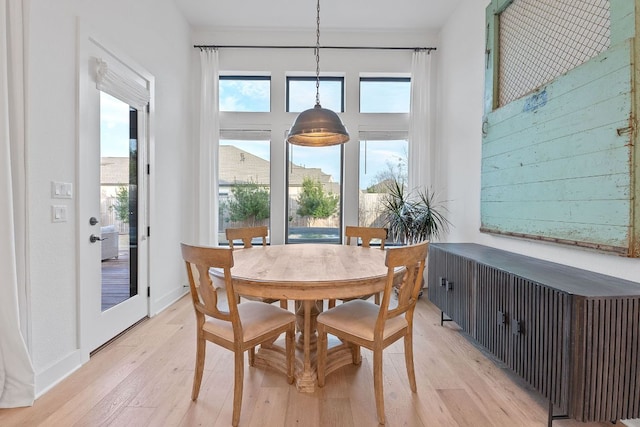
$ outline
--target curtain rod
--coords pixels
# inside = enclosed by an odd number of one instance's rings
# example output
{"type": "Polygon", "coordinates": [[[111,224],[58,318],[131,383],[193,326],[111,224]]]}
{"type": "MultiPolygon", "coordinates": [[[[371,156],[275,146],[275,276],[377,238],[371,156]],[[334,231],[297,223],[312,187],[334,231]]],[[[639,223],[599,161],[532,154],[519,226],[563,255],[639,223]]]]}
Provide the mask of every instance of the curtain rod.
{"type": "MultiPolygon", "coordinates": [[[[245,45],[194,45],[193,47],[203,50],[204,49],[315,49],[317,46],[287,46],[245,45]]],[[[437,49],[434,47],[378,47],[356,46],[319,46],[320,49],[332,49],[355,50],[402,50],[425,51],[430,52],[437,49]]]]}

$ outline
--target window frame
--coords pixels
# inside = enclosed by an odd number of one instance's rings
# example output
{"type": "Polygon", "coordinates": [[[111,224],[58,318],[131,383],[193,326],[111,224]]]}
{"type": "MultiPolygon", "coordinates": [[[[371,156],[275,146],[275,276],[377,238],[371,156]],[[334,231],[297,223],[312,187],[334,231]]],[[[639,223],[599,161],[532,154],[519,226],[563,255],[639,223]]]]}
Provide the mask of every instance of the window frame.
{"type": "MultiPolygon", "coordinates": [[[[290,185],[290,176],[291,152],[294,146],[293,144],[286,142],[285,179],[285,231],[284,240],[285,244],[290,244],[311,243],[307,241],[303,241],[293,242],[289,240],[290,221],[288,215],[289,215],[290,201],[289,191],[290,185]]],[[[340,144],[340,179],[339,183],[340,191],[339,198],[338,227],[340,231],[337,242],[324,242],[319,240],[315,243],[326,243],[331,244],[335,243],[342,244],[343,242],[344,211],[344,196],[345,188],[344,184],[345,148],[344,144],[340,144]]],[[[299,147],[302,148],[316,148],[314,147],[299,147]]]]}
{"type": "MultiPolygon", "coordinates": [[[[290,111],[290,81],[312,81],[314,82],[318,79],[314,76],[308,76],[286,75],[285,98],[285,112],[292,113],[298,113],[290,111]]],[[[319,76],[320,86],[322,86],[322,82],[341,82],[341,91],[340,102],[341,104],[340,111],[336,111],[336,113],[345,113],[345,78],[341,76],[319,76]]],[[[309,108],[313,108],[313,105],[310,105],[309,108]]]]}
{"type": "Polygon", "coordinates": [[[250,114],[261,113],[263,114],[272,112],[272,104],[271,100],[272,96],[272,88],[271,75],[259,74],[254,75],[223,74],[219,74],[218,79],[218,89],[219,93],[218,100],[218,108],[221,113],[239,113],[250,114]],[[220,106],[220,81],[263,81],[265,80],[269,81],[269,107],[268,111],[253,111],[231,110],[222,110],[220,106]]]}
{"type": "Polygon", "coordinates": [[[406,114],[410,113],[411,109],[411,100],[409,99],[408,112],[395,112],[389,111],[383,112],[379,111],[375,112],[362,112],[362,82],[402,82],[411,83],[411,77],[402,77],[380,76],[376,77],[372,76],[360,76],[358,83],[358,112],[361,114],[406,114]]]}
{"type": "MultiPolygon", "coordinates": [[[[233,144],[223,144],[222,141],[235,141],[260,142],[269,147],[269,152],[273,141],[272,136],[270,131],[256,129],[244,128],[242,129],[220,129],[219,136],[218,155],[218,162],[221,160],[220,155],[220,147],[233,144]]],[[[269,181],[267,186],[269,194],[269,217],[266,225],[268,229],[267,243],[270,243],[272,224],[271,205],[272,207],[271,197],[272,176],[271,169],[271,157],[269,154],[269,160],[265,159],[269,164],[269,181]]],[[[223,237],[226,226],[220,215],[218,215],[218,219],[219,223],[215,231],[219,236],[219,245],[228,245],[227,237],[223,237]]],[[[220,196],[221,185],[219,184],[217,195],[219,206],[219,213],[222,208],[220,196]]],[[[226,195],[227,199],[231,193],[231,190],[234,184],[229,184],[226,195]]],[[[221,169],[218,163],[217,171],[219,183],[220,183],[220,173],[221,169]]],[[[266,185],[256,182],[259,187],[263,187],[266,185]]],[[[245,151],[242,147],[233,145],[238,149],[245,151]]],[[[256,154],[249,152],[252,156],[261,157],[256,154]]],[[[241,184],[248,184],[245,181],[241,184]]]]}

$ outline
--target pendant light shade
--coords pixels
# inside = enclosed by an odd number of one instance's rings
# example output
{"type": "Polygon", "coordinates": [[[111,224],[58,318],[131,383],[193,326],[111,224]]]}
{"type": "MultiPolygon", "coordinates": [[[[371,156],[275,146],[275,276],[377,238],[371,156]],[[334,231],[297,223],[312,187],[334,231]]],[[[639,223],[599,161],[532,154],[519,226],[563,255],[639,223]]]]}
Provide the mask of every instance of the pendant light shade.
{"type": "Polygon", "coordinates": [[[316,56],[316,103],[314,107],[300,113],[296,119],[288,135],[287,140],[291,144],[304,146],[315,147],[331,146],[344,143],[349,140],[349,135],[344,125],[338,115],[331,110],[322,108],[320,104],[319,97],[320,70],[319,65],[320,35],[320,1],[317,1],[317,16],[315,58],[316,56]]]}
{"type": "Polygon", "coordinates": [[[323,108],[317,103],[315,107],[301,112],[296,119],[290,131],[287,139],[289,143],[297,145],[315,147],[328,146],[340,144],[347,142],[349,138],[348,132],[337,114],[331,110],[323,108]]]}

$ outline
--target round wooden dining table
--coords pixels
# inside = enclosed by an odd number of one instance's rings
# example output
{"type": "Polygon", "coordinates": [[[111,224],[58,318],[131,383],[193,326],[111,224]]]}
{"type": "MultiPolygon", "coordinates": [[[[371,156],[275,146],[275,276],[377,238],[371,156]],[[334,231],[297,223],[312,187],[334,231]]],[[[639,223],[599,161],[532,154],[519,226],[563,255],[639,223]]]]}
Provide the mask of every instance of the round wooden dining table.
{"type": "MultiPolygon", "coordinates": [[[[383,291],[387,272],[385,264],[386,251],[374,248],[333,244],[288,244],[284,245],[258,246],[245,249],[234,249],[234,266],[230,268],[235,290],[239,295],[269,298],[294,300],[297,314],[298,347],[302,352],[302,360],[297,360],[296,375],[296,384],[299,391],[314,392],[317,383],[315,351],[317,337],[315,320],[322,308],[324,299],[339,299],[359,297],[383,291]]],[[[256,365],[274,368],[279,370],[284,369],[282,349],[275,346],[261,346],[256,355],[256,365]]],[[[337,345],[329,349],[327,373],[352,362],[351,349],[345,345],[337,345]]]]}

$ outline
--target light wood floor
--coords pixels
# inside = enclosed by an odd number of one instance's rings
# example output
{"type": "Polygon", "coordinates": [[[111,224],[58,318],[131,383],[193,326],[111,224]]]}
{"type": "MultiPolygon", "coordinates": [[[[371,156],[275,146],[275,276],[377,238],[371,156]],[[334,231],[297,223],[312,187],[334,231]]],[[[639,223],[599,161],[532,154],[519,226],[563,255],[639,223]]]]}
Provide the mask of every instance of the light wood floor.
{"type": "MultiPolygon", "coordinates": [[[[190,400],[194,358],[194,315],[188,298],[183,298],[168,310],[136,326],[94,355],[89,362],[53,389],[38,399],[32,408],[0,410],[0,426],[226,426],[230,425],[232,405],[233,360],[229,352],[209,343],[201,392],[197,403],[190,400]]],[[[384,358],[384,390],[388,426],[509,426],[546,426],[546,403],[514,377],[489,359],[460,333],[452,322],[439,326],[439,311],[423,297],[416,311],[414,338],[415,362],[418,392],[412,395],[408,385],[401,342],[387,349],[384,358]]],[[[325,387],[312,394],[300,393],[279,374],[257,368],[246,368],[240,426],[377,426],[371,369],[372,355],[364,349],[361,367],[349,366],[328,376],[325,387]]],[[[584,424],[569,420],[553,421],[556,427],[577,427],[612,426],[598,423],[584,424]]]]}

